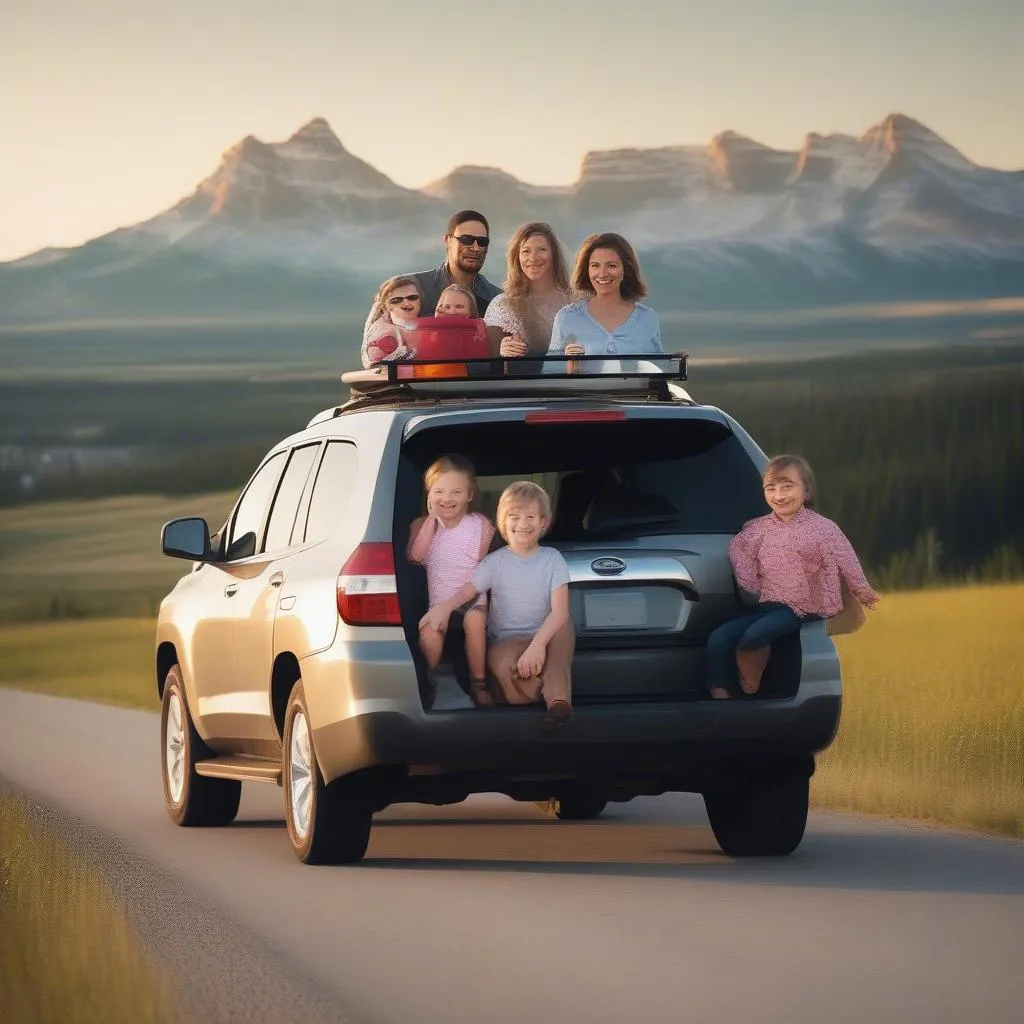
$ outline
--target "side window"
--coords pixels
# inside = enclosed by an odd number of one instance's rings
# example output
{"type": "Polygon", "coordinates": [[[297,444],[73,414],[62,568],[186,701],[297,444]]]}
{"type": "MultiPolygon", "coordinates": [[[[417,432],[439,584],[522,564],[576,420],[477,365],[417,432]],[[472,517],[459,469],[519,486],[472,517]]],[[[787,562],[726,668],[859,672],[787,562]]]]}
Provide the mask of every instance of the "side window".
{"type": "Polygon", "coordinates": [[[255,553],[257,538],[268,502],[276,484],[287,452],[279,452],[266,461],[249,483],[236,509],[226,550],[226,559],[231,560],[247,557],[255,553]]]}
{"type": "Polygon", "coordinates": [[[295,519],[309,471],[319,448],[319,442],[294,449],[289,459],[271,509],[265,538],[261,551],[273,551],[288,547],[290,543],[295,519]]]}
{"type": "Polygon", "coordinates": [[[357,450],[352,443],[333,441],[328,443],[318,471],[310,502],[304,537],[306,542],[315,542],[325,539],[333,532],[345,512],[356,481],[357,450]]]}

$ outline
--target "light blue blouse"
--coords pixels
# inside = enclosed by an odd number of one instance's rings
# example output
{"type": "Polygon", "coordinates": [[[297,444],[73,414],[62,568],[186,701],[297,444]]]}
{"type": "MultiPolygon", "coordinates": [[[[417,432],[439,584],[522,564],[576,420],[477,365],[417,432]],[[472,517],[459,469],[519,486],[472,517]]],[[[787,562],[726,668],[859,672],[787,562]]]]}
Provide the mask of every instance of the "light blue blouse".
{"type": "Polygon", "coordinates": [[[627,319],[611,333],[595,320],[588,311],[588,300],[584,299],[559,310],[554,320],[548,355],[561,355],[569,342],[583,344],[587,355],[620,355],[664,353],[660,335],[660,323],[657,315],[651,307],[638,302],[627,319]]]}

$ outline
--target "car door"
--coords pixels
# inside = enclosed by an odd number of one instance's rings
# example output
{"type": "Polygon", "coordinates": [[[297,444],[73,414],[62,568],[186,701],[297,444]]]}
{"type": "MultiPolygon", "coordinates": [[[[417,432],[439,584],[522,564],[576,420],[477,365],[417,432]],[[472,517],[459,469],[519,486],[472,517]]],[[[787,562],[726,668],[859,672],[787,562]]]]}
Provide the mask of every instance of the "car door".
{"type": "Polygon", "coordinates": [[[246,572],[238,576],[233,598],[234,624],[233,638],[234,650],[233,694],[237,707],[246,711],[238,721],[239,737],[248,753],[277,754],[277,739],[270,700],[270,689],[274,652],[274,622],[289,570],[301,547],[301,533],[293,539],[297,515],[320,444],[315,442],[295,447],[288,455],[287,463],[269,506],[265,527],[257,545],[257,553],[247,559],[246,572]]]}
{"type": "Polygon", "coordinates": [[[234,639],[238,608],[237,596],[245,581],[260,570],[253,560],[261,537],[268,507],[277,487],[288,453],[280,450],[267,458],[249,481],[226,524],[221,545],[222,559],[199,570],[205,574],[203,600],[197,603],[198,613],[193,633],[192,656],[197,705],[192,711],[202,721],[203,733],[218,750],[235,750],[235,738],[248,732],[247,721],[253,712],[252,701],[244,692],[237,692],[236,656],[234,639]]]}

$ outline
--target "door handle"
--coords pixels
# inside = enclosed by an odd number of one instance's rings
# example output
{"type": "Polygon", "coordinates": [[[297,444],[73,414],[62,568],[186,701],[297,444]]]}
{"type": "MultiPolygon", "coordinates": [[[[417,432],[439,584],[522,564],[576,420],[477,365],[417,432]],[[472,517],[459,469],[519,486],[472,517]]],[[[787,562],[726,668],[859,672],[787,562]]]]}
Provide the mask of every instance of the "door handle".
{"type": "Polygon", "coordinates": [[[238,589],[238,585],[236,583],[232,583],[225,587],[224,593],[226,597],[231,597],[235,595],[238,589]]]}
{"type": "Polygon", "coordinates": [[[276,588],[281,586],[284,582],[285,576],[283,572],[279,570],[272,574],[269,579],[269,585],[276,588]]]}

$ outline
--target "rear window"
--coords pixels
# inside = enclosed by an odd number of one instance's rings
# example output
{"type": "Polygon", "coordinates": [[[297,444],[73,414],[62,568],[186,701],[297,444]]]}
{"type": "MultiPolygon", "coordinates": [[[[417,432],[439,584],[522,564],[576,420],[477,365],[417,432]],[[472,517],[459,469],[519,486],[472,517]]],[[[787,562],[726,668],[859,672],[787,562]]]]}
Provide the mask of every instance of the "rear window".
{"type": "MultiPolygon", "coordinates": [[[[404,472],[420,474],[441,453],[460,453],[476,465],[481,494],[480,510],[492,517],[502,488],[515,479],[531,479],[545,487],[553,501],[553,520],[547,539],[565,541],[672,533],[736,533],[748,519],[764,513],[760,473],[736,437],[722,424],[707,419],[637,419],[610,423],[525,424],[521,421],[427,428],[412,436],[403,449],[404,472]]],[[[411,484],[399,490],[411,496],[411,484]]]]}

